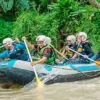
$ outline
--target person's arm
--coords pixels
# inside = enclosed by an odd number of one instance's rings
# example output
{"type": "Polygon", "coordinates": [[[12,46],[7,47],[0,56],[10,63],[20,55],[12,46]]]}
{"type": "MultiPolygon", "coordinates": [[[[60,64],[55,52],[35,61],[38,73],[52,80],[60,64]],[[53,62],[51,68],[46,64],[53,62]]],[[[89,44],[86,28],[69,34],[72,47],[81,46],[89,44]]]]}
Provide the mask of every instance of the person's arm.
{"type": "Polygon", "coordinates": [[[22,50],[26,48],[25,44],[23,43],[25,42],[20,42],[18,38],[17,38],[14,40],[16,44],[14,45],[17,47],[22,50]]]}
{"type": "Polygon", "coordinates": [[[47,59],[48,58],[43,56],[42,59],[39,60],[31,63],[33,66],[37,64],[44,64],[47,59]]]}
{"type": "Polygon", "coordinates": [[[63,56],[65,53],[65,48],[62,53],[63,56]]]}
{"type": "Polygon", "coordinates": [[[77,57],[78,55],[79,54],[75,53],[72,58],[73,59],[77,57]]]}
{"type": "Polygon", "coordinates": [[[35,62],[32,62],[32,65],[41,64],[45,63],[46,60],[50,58],[52,53],[52,49],[50,48],[46,48],[43,53],[43,55],[42,59],[39,60],[35,62]]]}
{"type": "Polygon", "coordinates": [[[66,46],[62,53],[64,56],[65,52],[68,52],[69,51],[68,46],[66,46]]]}
{"type": "Polygon", "coordinates": [[[28,42],[28,40],[26,40],[26,44],[27,44],[29,48],[34,49],[35,49],[34,45],[28,42]]]}
{"type": "Polygon", "coordinates": [[[84,47],[85,52],[89,54],[87,55],[90,59],[94,54],[94,53],[90,47],[90,46],[87,45],[89,44],[85,44],[84,47]]]}
{"type": "Polygon", "coordinates": [[[29,41],[25,38],[27,37],[22,37],[23,42],[25,40],[27,45],[28,45],[29,48],[34,49],[35,49],[34,45],[28,42],[29,41]]]}
{"type": "Polygon", "coordinates": [[[0,59],[3,59],[9,57],[8,51],[7,50],[5,51],[4,52],[0,54],[0,59]]]}
{"type": "Polygon", "coordinates": [[[15,46],[20,49],[22,50],[26,49],[26,47],[24,43],[25,42],[19,42],[21,43],[16,43],[16,45],[15,46]]]}

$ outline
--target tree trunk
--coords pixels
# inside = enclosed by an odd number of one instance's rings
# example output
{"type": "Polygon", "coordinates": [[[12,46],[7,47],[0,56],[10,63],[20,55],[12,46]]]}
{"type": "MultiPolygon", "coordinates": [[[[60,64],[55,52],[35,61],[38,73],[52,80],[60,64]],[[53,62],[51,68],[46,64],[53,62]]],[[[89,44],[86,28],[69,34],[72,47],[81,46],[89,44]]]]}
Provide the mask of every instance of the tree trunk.
{"type": "Polygon", "coordinates": [[[88,0],[90,4],[96,8],[100,8],[100,2],[99,4],[97,0],[88,0]]]}

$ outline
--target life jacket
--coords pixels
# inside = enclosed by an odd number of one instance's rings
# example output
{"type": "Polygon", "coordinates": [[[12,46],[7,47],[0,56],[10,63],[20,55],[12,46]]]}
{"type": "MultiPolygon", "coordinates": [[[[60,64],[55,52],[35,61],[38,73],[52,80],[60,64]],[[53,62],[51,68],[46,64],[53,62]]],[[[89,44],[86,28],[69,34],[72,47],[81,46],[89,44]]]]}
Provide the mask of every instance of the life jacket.
{"type": "Polygon", "coordinates": [[[15,46],[17,45],[14,45],[14,47],[11,53],[10,53],[9,49],[8,51],[10,55],[10,59],[14,59],[26,61],[29,61],[29,57],[27,53],[23,50],[20,49],[15,46]]]}
{"type": "MultiPolygon", "coordinates": [[[[74,53],[73,51],[69,50],[68,49],[66,57],[68,58],[68,59],[73,57],[74,53]]],[[[76,44],[72,44],[74,45],[67,45],[68,47],[74,50],[76,49],[76,44]]]]}
{"type": "Polygon", "coordinates": [[[32,58],[33,56],[35,61],[36,60],[37,62],[37,58],[40,59],[40,54],[39,56],[38,52],[40,49],[38,46],[37,49],[33,49],[32,54],[32,58]]]}
{"type": "MultiPolygon", "coordinates": [[[[89,55],[85,52],[84,45],[87,44],[91,49],[91,45],[92,46],[90,42],[86,41],[87,42],[82,42],[81,44],[77,46],[77,52],[81,53],[83,55],[89,55]]],[[[82,56],[78,55],[78,57],[84,58],[82,56]]]]}
{"type": "Polygon", "coordinates": [[[43,54],[44,50],[49,48],[53,50],[52,51],[51,57],[46,60],[45,63],[50,65],[54,65],[55,63],[55,53],[53,49],[50,45],[46,45],[48,46],[44,46],[40,51],[38,47],[37,52],[40,58],[44,57],[43,56],[43,54]]]}

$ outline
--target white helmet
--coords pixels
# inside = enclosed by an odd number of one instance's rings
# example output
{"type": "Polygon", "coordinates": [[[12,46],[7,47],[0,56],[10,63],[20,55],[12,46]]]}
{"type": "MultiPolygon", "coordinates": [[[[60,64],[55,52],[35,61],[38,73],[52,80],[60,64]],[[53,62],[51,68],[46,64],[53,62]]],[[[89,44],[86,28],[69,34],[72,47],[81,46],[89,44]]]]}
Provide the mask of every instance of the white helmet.
{"type": "Polygon", "coordinates": [[[80,32],[76,35],[79,36],[83,37],[82,38],[82,41],[86,41],[87,39],[87,34],[84,32],[80,32]]]}
{"type": "Polygon", "coordinates": [[[67,38],[67,40],[71,41],[73,45],[76,41],[76,37],[73,35],[69,35],[67,38]]]}
{"type": "Polygon", "coordinates": [[[3,44],[8,44],[6,45],[11,46],[13,42],[14,41],[10,38],[6,38],[3,40],[3,44]]]}
{"type": "Polygon", "coordinates": [[[36,41],[43,41],[45,46],[47,44],[46,41],[46,36],[42,35],[39,35],[36,39],[36,41]]]}
{"type": "Polygon", "coordinates": [[[51,44],[51,38],[50,37],[46,37],[46,42],[47,44],[51,44]]]}

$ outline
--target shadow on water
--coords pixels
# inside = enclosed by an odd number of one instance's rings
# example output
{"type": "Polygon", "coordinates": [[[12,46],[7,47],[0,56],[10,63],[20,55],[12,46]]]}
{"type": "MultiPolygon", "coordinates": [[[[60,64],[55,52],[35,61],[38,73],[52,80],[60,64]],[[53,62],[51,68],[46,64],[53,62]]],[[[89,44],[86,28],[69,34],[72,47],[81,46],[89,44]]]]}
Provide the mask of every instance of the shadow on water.
{"type": "Polygon", "coordinates": [[[3,83],[5,84],[1,84],[0,87],[3,89],[19,89],[24,87],[17,84],[9,83],[3,83]]]}

